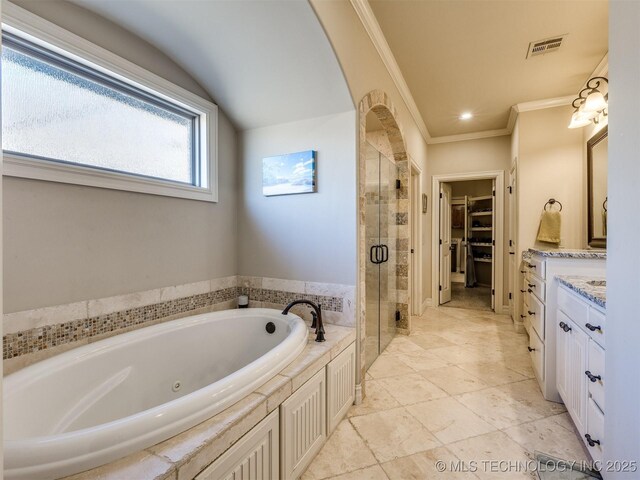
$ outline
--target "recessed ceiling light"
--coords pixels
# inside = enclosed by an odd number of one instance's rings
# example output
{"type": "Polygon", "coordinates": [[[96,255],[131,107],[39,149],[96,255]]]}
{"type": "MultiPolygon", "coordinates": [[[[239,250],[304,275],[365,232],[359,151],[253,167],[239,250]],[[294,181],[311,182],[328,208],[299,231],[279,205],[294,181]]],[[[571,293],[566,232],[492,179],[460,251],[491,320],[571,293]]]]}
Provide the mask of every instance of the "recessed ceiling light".
{"type": "Polygon", "coordinates": [[[473,114],[469,112],[463,112],[459,117],[460,120],[468,120],[472,118],[473,116],[473,114]]]}

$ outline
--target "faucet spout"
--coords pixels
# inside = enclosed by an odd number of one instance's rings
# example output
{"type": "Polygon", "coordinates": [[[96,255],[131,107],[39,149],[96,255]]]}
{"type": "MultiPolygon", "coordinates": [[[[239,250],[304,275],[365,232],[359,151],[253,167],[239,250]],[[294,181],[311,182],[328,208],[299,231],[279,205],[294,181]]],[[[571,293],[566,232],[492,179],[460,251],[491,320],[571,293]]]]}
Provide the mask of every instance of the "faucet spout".
{"type": "Polygon", "coordinates": [[[312,315],[314,320],[311,328],[315,328],[316,337],[315,342],[324,342],[325,338],[324,336],[325,332],[322,319],[322,313],[321,306],[313,302],[308,300],[300,299],[301,300],[296,300],[287,305],[282,312],[283,315],[287,315],[292,307],[299,304],[305,304],[309,306],[313,309],[312,315]]]}

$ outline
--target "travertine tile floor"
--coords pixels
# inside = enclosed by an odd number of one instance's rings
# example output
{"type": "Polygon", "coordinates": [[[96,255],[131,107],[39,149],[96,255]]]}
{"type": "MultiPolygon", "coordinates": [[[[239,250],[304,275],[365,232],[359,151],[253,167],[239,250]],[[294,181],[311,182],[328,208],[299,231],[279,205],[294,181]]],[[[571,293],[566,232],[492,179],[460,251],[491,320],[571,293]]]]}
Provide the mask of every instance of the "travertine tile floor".
{"type": "Polygon", "coordinates": [[[509,317],[482,311],[447,308],[428,309],[422,317],[413,319],[414,333],[410,336],[397,336],[367,372],[367,397],[361,405],[352,407],[303,476],[303,480],[333,479],[337,480],[428,479],[506,479],[532,478],[532,473],[523,471],[536,450],[567,460],[589,461],[589,457],[576,433],[563,405],[545,401],[534,378],[527,349],[527,335],[515,333],[509,317]],[[453,472],[451,466],[456,464],[476,472],[453,472]],[[446,471],[438,472],[437,461],[445,462],[446,471]]]}

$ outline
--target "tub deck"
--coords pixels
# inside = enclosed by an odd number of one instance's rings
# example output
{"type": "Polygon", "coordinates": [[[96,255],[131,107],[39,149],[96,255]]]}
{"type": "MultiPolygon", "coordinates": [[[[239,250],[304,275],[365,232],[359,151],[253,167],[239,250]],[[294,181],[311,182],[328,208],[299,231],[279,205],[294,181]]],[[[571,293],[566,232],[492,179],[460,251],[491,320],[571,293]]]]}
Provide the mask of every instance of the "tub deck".
{"type": "Polygon", "coordinates": [[[315,337],[310,330],[308,342],[302,353],[285,369],[246,397],[220,413],[188,430],[160,443],[111,463],[77,474],[65,478],[65,480],[120,480],[127,478],[146,480],[186,480],[191,479],[222,454],[232,445],[275,409],[289,396],[356,339],[355,328],[326,324],[326,342],[318,343],[314,342],[315,337]]]}

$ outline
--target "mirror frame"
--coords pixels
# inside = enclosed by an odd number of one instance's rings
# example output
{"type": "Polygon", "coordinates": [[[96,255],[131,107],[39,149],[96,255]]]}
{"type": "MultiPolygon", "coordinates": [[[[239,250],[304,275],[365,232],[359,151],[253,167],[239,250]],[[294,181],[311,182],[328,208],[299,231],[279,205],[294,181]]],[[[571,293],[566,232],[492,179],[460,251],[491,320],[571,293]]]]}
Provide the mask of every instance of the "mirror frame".
{"type": "Polygon", "coordinates": [[[588,193],[588,203],[587,207],[588,219],[588,245],[593,248],[606,248],[607,241],[606,237],[596,237],[594,236],[593,207],[593,148],[608,137],[608,126],[604,126],[603,128],[590,138],[587,142],[587,177],[588,183],[587,187],[588,193]]]}

